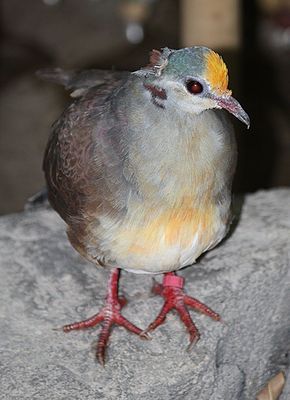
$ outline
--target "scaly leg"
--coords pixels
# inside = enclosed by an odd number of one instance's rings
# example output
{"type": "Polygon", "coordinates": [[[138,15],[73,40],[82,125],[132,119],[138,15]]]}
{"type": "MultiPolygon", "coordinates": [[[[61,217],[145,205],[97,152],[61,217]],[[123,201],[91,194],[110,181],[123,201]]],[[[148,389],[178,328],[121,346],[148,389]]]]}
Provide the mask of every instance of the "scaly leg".
{"type": "Polygon", "coordinates": [[[184,282],[184,278],[177,276],[172,272],[164,274],[163,284],[155,283],[152,289],[154,293],[162,296],[165,300],[164,304],[160,312],[154,320],[143,333],[146,334],[152,331],[164,322],[169,311],[176,309],[182,321],[188,330],[190,337],[190,346],[196,342],[197,342],[200,336],[198,329],[192,320],[186,306],[188,306],[208,316],[217,321],[220,321],[220,316],[200,301],[185,294],[183,288],[184,282]]]}
{"type": "MultiPolygon", "coordinates": [[[[120,270],[116,267],[110,274],[105,304],[99,313],[85,320],[66,325],[62,328],[64,332],[69,332],[73,330],[83,329],[93,327],[102,321],[102,327],[98,341],[96,355],[98,360],[103,367],[105,363],[105,352],[109,338],[111,329],[114,324],[122,326],[128,330],[138,335],[142,333],[142,330],[123,317],[120,312],[122,308],[126,303],[126,299],[122,297],[118,297],[118,283],[120,274],[120,270]]],[[[141,339],[142,338],[149,339],[147,334],[142,334],[141,339]]]]}

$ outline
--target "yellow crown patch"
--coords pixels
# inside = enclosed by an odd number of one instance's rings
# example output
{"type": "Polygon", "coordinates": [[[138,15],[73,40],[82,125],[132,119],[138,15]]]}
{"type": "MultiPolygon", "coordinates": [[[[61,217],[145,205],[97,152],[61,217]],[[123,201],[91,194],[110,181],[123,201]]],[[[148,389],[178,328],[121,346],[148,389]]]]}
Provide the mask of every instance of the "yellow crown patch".
{"type": "Polygon", "coordinates": [[[214,91],[221,95],[223,94],[230,95],[231,91],[227,89],[228,85],[228,70],[224,62],[220,56],[216,53],[214,51],[210,51],[206,56],[206,66],[205,77],[214,91]]]}

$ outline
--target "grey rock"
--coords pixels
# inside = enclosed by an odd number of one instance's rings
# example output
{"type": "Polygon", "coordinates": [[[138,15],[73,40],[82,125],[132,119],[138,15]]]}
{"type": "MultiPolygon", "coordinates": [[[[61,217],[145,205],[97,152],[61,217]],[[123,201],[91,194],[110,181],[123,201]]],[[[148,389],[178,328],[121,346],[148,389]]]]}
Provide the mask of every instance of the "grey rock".
{"type": "MultiPolygon", "coordinates": [[[[288,378],[281,400],[290,400],[289,362],[288,355],[290,344],[290,189],[282,189],[248,195],[244,201],[239,220],[231,235],[219,246],[205,255],[197,264],[180,272],[186,279],[186,291],[207,304],[222,315],[223,323],[215,322],[201,314],[191,313],[202,335],[200,340],[191,351],[187,352],[188,337],[177,316],[172,313],[167,317],[167,323],[152,333],[152,341],[143,341],[119,327],[113,329],[105,369],[96,363],[94,355],[94,345],[99,328],[65,334],[52,328],[90,316],[100,308],[106,291],[107,271],[97,269],[80,258],[67,242],[64,223],[51,209],[42,208],[0,218],[0,399],[42,400],[69,399],[79,400],[107,399],[242,400],[253,400],[258,392],[274,374],[283,369],[288,378]]],[[[150,293],[152,281],[151,276],[123,273],[119,288],[130,301],[124,310],[124,315],[138,325],[145,328],[153,319],[161,307],[162,299],[150,293]]]]}

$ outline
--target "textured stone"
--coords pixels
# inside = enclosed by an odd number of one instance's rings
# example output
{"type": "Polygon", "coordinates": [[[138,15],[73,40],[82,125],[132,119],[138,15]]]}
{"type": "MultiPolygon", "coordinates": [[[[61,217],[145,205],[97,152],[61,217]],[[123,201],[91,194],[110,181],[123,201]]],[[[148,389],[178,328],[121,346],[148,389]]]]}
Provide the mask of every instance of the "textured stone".
{"type": "MultiPolygon", "coordinates": [[[[28,400],[83,399],[108,399],[243,400],[251,400],[273,375],[282,370],[289,376],[290,314],[290,190],[282,189],[247,196],[243,203],[239,220],[231,235],[219,246],[207,254],[195,265],[180,272],[186,279],[186,291],[207,304],[222,315],[224,323],[215,322],[202,315],[190,312],[202,335],[197,345],[187,353],[188,337],[177,316],[172,313],[167,317],[167,323],[155,331],[151,341],[143,341],[119,327],[113,329],[105,369],[95,362],[94,345],[99,328],[66,334],[51,329],[91,315],[101,307],[106,287],[107,271],[99,270],[83,260],[70,246],[65,235],[65,225],[52,210],[43,208],[3,217],[0,222],[0,398],[28,400]]],[[[122,273],[120,289],[130,301],[124,310],[124,315],[141,327],[146,327],[160,309],[163,300],[150,294],[151,276],[122,273]]],[[[289,378],[280,400],[290,399],[289,378]]]]}

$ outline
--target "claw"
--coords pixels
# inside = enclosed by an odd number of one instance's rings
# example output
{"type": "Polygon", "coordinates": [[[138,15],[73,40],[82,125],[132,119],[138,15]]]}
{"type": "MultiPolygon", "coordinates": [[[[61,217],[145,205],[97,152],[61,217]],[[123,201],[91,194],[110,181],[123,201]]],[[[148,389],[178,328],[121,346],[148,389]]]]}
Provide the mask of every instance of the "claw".
{"type": "Polygon", "coordinates": [[[187,347],[186,351],[189,352],[191,352],[192,349],[199,340],[200,338],[200,334],[196,335],[194,338],[190,338],[190,342],[188,346],[187,347]]]}
{"type": "Polygon", "coordinates": [[[56,327],[51,329],[54,331],[63,331],[63,327],[56,327]]]}
{"type": "Polygon", "coordinates": [[[56,328],[55,330],[62,330],[66,333],[75,330],[90,328],[102,322],[102,327],[97,344],[96,357],[100,364],[104,367],[105,363],[105,354],[111,331],[112,326],[115,324],[123,327],[144,339],[149,339],[149,335],[145,334],[142,330],[133,324],[121,315],[121,309],[127,302],[124,297],[118,297],[118,292],[117,285],[118,287],[119,270],[115,269],[111,274],[108,286],[108,292],[105,305],[100,312],[85,320],[66,325],[60,329],[56,328]]]}
{"type": "Polygon", "coordinates": [[[152,340],[152,336],[145,330],[143,330],[139,335],[141,339],[148,340],[152,340]]]}
{"type": "Polygon", "coordinates": [[[165,322],[166,316],[172,309],[176,309],[182,321],[188,330],[190,337],[190,342],[188,349],[190,350],[197,341],[199,340],[200,336],[198,329],[192,320],[187,308],[187,306],[208,316],[217,321],[221,320],[220,316],[200,301],[185,294],[183,290],[183,280],[172,273],[169,273],[164,276],[163,284],[154,284],[153,290],[156,294],[160,294],[165,300],[164,304],[160,312],[155,319],[144,332],[147,333],[152,331],[165,322]]]}

